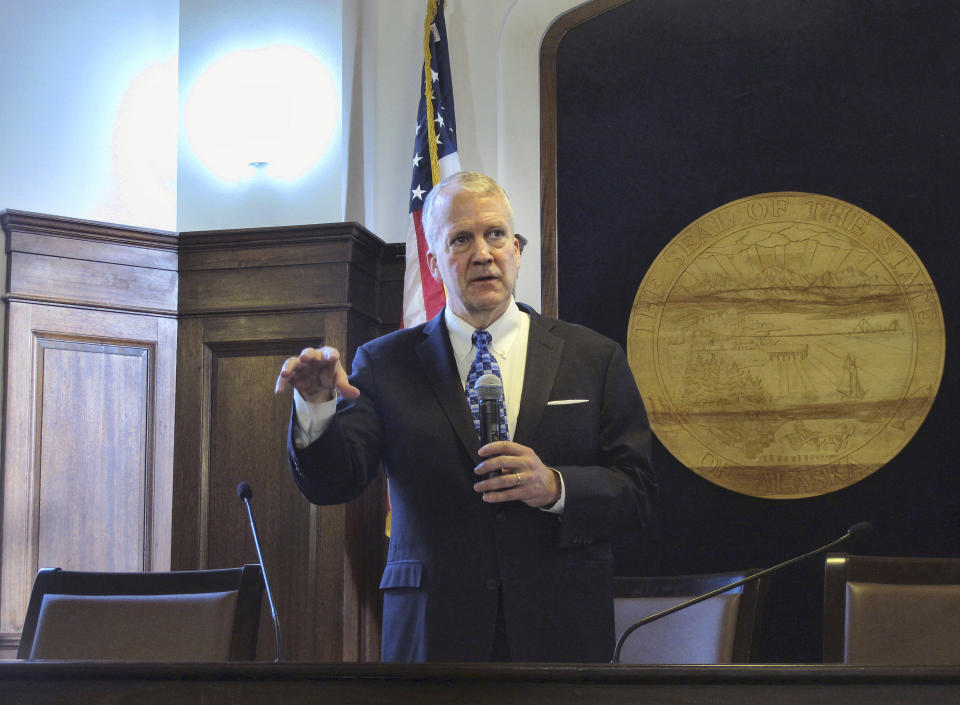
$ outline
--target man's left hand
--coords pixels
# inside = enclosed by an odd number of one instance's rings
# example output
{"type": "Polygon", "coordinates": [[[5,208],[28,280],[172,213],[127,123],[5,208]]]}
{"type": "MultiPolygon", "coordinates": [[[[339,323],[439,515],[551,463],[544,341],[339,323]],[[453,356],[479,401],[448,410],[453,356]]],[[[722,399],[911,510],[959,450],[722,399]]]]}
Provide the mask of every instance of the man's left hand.
{"type": "Polygon", "coordinates": [[[555,471],[543,464],[535,452],[529,447],[509,441],[498,441],[482,446],[479,450],[479,455],[486,459],[474,469],[475,474],[482,476],[492,473],[501,473],[493,477],[477,482],[474,486],[475,491],[482,493],[484,502],[495,503],[513,501],[521,501],[534,508],[540,508],[552,506],[559,500],[561,492],[559,479],[555,471]]]}

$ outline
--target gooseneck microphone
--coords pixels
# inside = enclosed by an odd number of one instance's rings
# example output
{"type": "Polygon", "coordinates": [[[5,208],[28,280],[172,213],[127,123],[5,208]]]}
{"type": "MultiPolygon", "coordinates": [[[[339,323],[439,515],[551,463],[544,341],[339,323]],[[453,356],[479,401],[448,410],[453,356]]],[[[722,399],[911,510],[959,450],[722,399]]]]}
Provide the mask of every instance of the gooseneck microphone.
{"type": "MultiPolygon", "coordinates": [[[[485,373],[475,380],[474,388],[479,399],[479,418],[481,446],[503,439],[500,434],[499,427],[499,418],[500,404],[503,399],[504,392],[501,378],[491,373],[485,373]]],[[[498,476],[498,472],[487,473],[485,480],[498,476]]]]}
{"type": "Polygon", "coordinates": [[[266,593],[274,627],[275,635],[276,653],[275,662],[279,663],[282,659],[281,632],[275,604],[272,594],[265,564],[263,560],[258,534],[253,515],[250,501],[253,493],[250,485],[246,481],[238,483],[237,494],[245,502],[252,534],[256,550],[263,575],[266,593]]]}
{"type": "Polygon", "coordinates": [[[819,548],[757,572],[746,577],[648,616],[626,628],[617,640],[611,663],[619,663],[622,648],[628,636],[640,627],[673,613],[735,588],[810,557],[826,552],[841,543],[851,539],[861,538],[871,532],[874,527],[868,522],[860,522],[850,527],[842,536],[819,548]]]}

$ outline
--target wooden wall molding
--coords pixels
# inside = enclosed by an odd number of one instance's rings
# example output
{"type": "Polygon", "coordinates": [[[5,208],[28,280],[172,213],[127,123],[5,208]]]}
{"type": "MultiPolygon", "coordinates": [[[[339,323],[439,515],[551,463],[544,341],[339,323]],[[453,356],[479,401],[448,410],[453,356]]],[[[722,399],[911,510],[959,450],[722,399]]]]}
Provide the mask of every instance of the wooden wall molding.
{"type": "Polygon", "coordinates": [[[174,233],[134,228],[18,211],[8,210],[0,213],[0,222],[6,235],[7,277],[4,298],[9,301],[80,307],[175,317],[177,313],[177,293],[178,239],[174,233]]]}

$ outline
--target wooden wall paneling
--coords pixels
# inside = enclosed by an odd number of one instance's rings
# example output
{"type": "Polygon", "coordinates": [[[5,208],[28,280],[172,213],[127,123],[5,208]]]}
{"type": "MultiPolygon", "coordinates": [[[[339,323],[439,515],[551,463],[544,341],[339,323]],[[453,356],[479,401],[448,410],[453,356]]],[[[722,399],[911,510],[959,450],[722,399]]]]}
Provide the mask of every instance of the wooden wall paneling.
{"type": "Polygon", "coordinates": [[[156,314],[172,317],[176,314],[177,288],[177,265],[176,238],[172,233],[15,211],[3,211],[0,216],[6,235],[6,248],[8,258],[6,296],[10,300],[156,314]]]}
{"type": "Polygon", "coordinates": [[[169,570],[172,565],[173,511],[174,497],[174,441],[177,430],[175,398],[177,353],[177,334],[178,324],[175,318],[156,317],[155,371],[153,389],[154,475],[153,501],[155,521],[152,533],[153,544],[151,548],[153,570],[169,570]]]}
{"type": "MultiPolygon", "coordinates": [[[[244,506],[235,494],[238,481],[249,481],[254,491],[253,506],[282,626],[286,659],[308,661],[372,660],[379,658],[379,578],[383,557],[384,487],[380,483],[348,506],[313,507],[300,495],[290,477],[286,459],[286,436],[290,413],[290,398],[273,396],[274,381],[284,359],[305,347],[330,343],[350,355],[359,343],[388,329],[399,317],[399,282],[403,268],[396,252],[353,223],[318,226],[182,234],[177,412],[181,425],[175,450],[176,518],[173,565],[181,568],[226,566],[255,558],[244,506]]],[[[273,629],[265,614],[257,658],[270,659],[274,653],[273,629]]]]}
{"type": "Polygon", "coordinates": [[[390,250],[374,235],[354,223],[335,223],[318,225],[181,233],[180,311],[182,316],[280,311],[356,309],[365,316],[378,317],[377,303],[363,300],[375,291],[383,253],[390,250]],[[350,280],[365,275],[369,277],[367,287],[350,287],[350,280]]]}
{"type": "Polygon", "coordinates": [[[17,642],[36,569],[52,565],[78,569],[129,570],[169,569],[172,507],[173,386],[176,336],[176,256],[170,234],[6,210],[0,217],[6,236],[7,255],[3,475],[3,530],[0,553],[0,648],[8,656],[17,642]]]}
{"type": "MultiPolygon", "coordinates": [[[[238,481],[250,481],[264,549],[285,627],[286,658],[306,660],[376,660],[379,655],[379,576],[384,556],[385,483],[381,482],[348,506],[312,507],[297,492],[286,467],[285,441],[290,400],[273,397],[273,381],[283,359],[308,345],[335,344],[350,357],[360,343],[395,327],[399,321],[403,271],[403,245],[386,245],[355,223],[173,235],[168,233],[6,210],[1,215],[8,255],[3,525],[0,573],[0,655],[12,656],[36,567],[48,560],[68,567],[160,570],[237,564],[256,559],[243,505],[235,493],[238,481]]],[[[273,630],[265,610],[259,658],[273,659],[273,630]]]]}
{"type": "Polygon", "coordinates": [[[201,537],[205,535],[200,516],[202,478],[207,475],[206,466],[208,455],[204,442],[208,436],[204,427],[205,418],[201,413],[204,389],[203,366],[202,320],[198,319],[187,319],[179,322],[177,334],[177,367],[175,405],[177,422],[173,458],[173,494],[175,501],[171,541],[171,566],[174,570],[191,569],[206,565],[206,555],[201,556],[201,537]],[[196,351],[189,355],[184,351],[196,351]]]}
{"type": "Polygon", "coordinates": [[[172,380],[172,352],[157,353],[166,342],[155,318],[13,302],[8,309],[7,403],[5,428],[2,603],[4,632],[19,632],[33,578],[39,567],[116,570],[164,569],[169,566],[171,503],[172,394],[156,392],[158,378],[172,380]]]}
{"type": "MultiPolygon", "coordinates": [[[[273,396],[273,376],[287,354],[274,326],[292,325],[287,316],[189,318],[181,323],[180,351],[183,374],[178,377],[178,417],[182,423],[176,445],[174,567],[180,569],[199,567],[225,567],[257,560],[245,508],[235,489],[241,481],[249,482],[253,490],[252,505],[281,622],[287,655],[305,651],[303,630],[311,626],[310,619],[300,620],[299,615],[308,613],[304,601],[311,592],[312,573],[307,570],[315,523],[286,471],[284,433],[290,412],[287,400],[273,396]]],[[[272,658],[275,646],[268,612],[263,613],[258,658],[272,658]]]]}
{"type": "Polygon", "coordinates": [[[92,564],[101,570],[138,571],[151,564],[153,445],[150,390],[153,345],[118,345],[101,342],[71,340],[39,333],[35,340],[36,358],[35,421],[38,469],[34,491],[38,501],[37,533],[37,567],[59,567],[79,569],[92,564]]]}

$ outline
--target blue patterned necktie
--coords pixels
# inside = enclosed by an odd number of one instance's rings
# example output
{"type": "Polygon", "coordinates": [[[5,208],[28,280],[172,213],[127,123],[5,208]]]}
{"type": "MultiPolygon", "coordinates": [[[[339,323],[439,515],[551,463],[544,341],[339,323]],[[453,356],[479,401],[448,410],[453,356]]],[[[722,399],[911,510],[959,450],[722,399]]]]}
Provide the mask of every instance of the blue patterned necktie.
{"type": "MultiPolygon", "coordinates": [[[[473,332],[472,340],[477,349],[476,356],[469,371],[465,389],[466,396],[471,410],[475,428],[479,437],[480,431],[480,402],[479,397],[474,387],[477,379],[487,373],[494,375],[502,380],[498,364],[488,347],[492,339],[491,335],[488,331],[480,329],[473,332]]],[[[500,439],[505,440],[509,439],[504,398],[502,396],[499,403],[499,431],[500,439]]]]}

